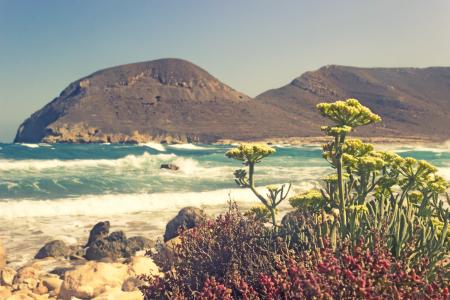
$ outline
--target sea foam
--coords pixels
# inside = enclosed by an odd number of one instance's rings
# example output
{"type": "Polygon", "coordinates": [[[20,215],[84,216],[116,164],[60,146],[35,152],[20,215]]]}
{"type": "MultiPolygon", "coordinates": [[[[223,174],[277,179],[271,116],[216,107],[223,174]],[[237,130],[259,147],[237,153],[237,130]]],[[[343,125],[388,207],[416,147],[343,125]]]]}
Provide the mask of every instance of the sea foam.
{"type": "Polygon", "coordinates": [[[144,166],[150,162],[158,161],[162,161],[176,157],[176,154],[160,154],[152,155],[146,152],[141,155],[128,155],[122,158],[116,159],[85,159],[63,160],[56,159],[48,160],[6,160],[4,159],[0,160],[0,171],[16,171],[39,170],[57,168],[64,168],[73,169],[103,167],[129,167],[131,166],[137,168],[144,166]]]}
{"type": "Polygon", "coordinates": [[[257,203],[258,201],[250,191],[246,189],[231,189],[227,190],[218,190],[202,192],[176,192],[145,194],[127,194],[85,195],[74,198],[67,198],[48,200],[9,200],[0,202],[0,218],[44,217],[77,216],[107,216],[146,211],[161,211],[188,206],[215,205],[224,205],[230,198],[240,202],[253,202],[257,203]]]}
{"type": "Polygon", "coordinates": [[[163,144],[153,142],[149,142],[147,143],[142,143],[138,144],[138,146],[151,148],[157,151],[162,152],[166,151],[166,149],[163,144]]]}

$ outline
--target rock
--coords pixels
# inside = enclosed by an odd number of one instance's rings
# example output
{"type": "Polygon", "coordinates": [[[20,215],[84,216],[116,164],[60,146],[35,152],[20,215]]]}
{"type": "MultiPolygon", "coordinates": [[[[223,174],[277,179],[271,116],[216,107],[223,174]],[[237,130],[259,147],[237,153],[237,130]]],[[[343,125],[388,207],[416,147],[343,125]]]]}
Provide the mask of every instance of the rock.
{"type": "Polygon", "coordinates": [[[69,300],[73,297],[84,299],[88,298],[89,299],[99,296],[106,291],[108,287],[111,288],[117,287],[121,288],[123,282],[129,277],[128,266],[118,263],[107,263],[90,261],[83,265],[79,266],[73,270],[65,273],[59,296],[59,298],[69,300]]]}
{"type": "Polygon", "coordinates": [[[172,264],[174,256],[174,251],[175,247],[181,243],[181,240],[179,236],[176,237],[164,243],[158,244],[157,247],[157,251],[158,255],[156,256],[155,257],[155,261],[159,267],[161,267],[162,271],[168,271],[172,268],[172,264]]]}
{"type": "Polygon", "coordinates": [[[138,287],[142,286],[146,284],[143,280],[137,277],[133,276],[134,277],[128,277],[130,278],[126,279],[122,285],[122,291],[130,292],[138,290],[138,287]]]}
{"type": "Polygon", "coordinates": [[[4,268],[2,267],[6,266],[6,251],[4,247],[3,246],[2,242],[0,240],[0,268],[4,268]]]}
{"type": "Polygon", "coordinates": [[[61,286],[63,282],[64,281],[57,277],[45,277],[47,278],[43,278],[42,281],[43,285],[48,289],[48,291],[52,292],[56,295],[60,293],[61,286]]]}
{"type": "Polygon", "coordinates": [[[159,269],[158,267],[151,258],[144,256],[134,256],[136,257],[132,257],[129,265],[130,267],[130,271],[139,276],[140,275],[149,275],[147,276],[159,275],[159,269]]]}
{"type": "Polygon", "coordinates": [[[143,296],[141,292],[137,290],[128,292],[122,290],[118,287],[110,289],[107,290],[103,293],[92,299],[95,300],[142,300],[143,296]]]}
{"type": "Polygon", "coordinates": [[[32,290],[36,288],[39,282],[38,281],[39,273],[41,272],[35,268],[26,266],[19,269],[13,281],[13,288],[16,289],[26,289],[32,290]]]}
{"type": "Polygon", "coordinates": [[[133,236],[135,237],[128,238],[128,243],[130,248],[131,248],[135,251],[146,250],[154,247],[155,246],[155,242],[147,238],[140,236],[133,236]]]}
{"type": "Polygon", "coordinates": [[[12,286],[13,284],[14,278],[17,272],[13,269],[8,267],[3,267],[5,268],[0,269],[0,285],[5,286],[12,286]]]}
{"type": "Polygon", "coordinates": [[[33,289],[33,293],[40,295],[43,295],[48,293],[49,292],[48,288],[44,285],[42,281],[39,281],[35,289],[33,289]]]}
{"type": "Polygon", "coordinates": [[[0,299],[6,299],[10,296],[11,296],[12,293],[10,288],[5,286],[0,286],[0,299]]]}
{"type": "Polygon", "coordinates": [[[160,169],[167,169],[175,171],[179,170],[179,166],[178,166],[174,164],[161,164],[160,169]]]}
{"type": "Polygon", "coordinates": [[[70,247],[69,245],[71,252],[70,259],[73,260],[77,260],[84,259],[86,252],[85,248],[79,245],[71,245],[70,247]]]}
{"type": "Polygon", "coordinates": [[[203,210],[193,207],[185,207],[179,211],[178,215],[170,221],[166,226],[164,237],[165,242],[177,236],[178,236],[178,230],[183,227],[187,229],[192,228],[199,224],[202,220],[203,222],[207,217],[203,210]]]}
{"type": "Polygon", "coordinates": [[[25,289],[22,290],[14,291],[12,295],[6,299],[9,300],[46,300],[50,299],[48,294],[41,295],[33,293],[32,291],[25,289]]]}
{"type": "Polygon", "coordinates": [[[88,241],[85,247],[89,247],[92,243],[99,239],[102,239],[107,237],[109,233],[110,225],[109,221],[103,221],[105,222],[100,222],[95,225],[94,226],[91,230],[90,232],[88,241]]]}
{"type": "Polygon", "coordinates": [[[101,239],[96,240],[86,251],[85,258],[89,260],[103,260],[105,259],[114,261],[120,258],[126,258],[130,257],[135,254],[136,250],[131,248],[125,235],[123,231],[118,231],[110,234],[107,238],[101,239]]]}
{"type": "Polygon", "coordinates": [[[42,247],[35,256],[35,259],[42,259],[48,257],[69,257],[72,253],[72,249],[65,244],[62,240],[56,240],[49,242],[42,247]]]}

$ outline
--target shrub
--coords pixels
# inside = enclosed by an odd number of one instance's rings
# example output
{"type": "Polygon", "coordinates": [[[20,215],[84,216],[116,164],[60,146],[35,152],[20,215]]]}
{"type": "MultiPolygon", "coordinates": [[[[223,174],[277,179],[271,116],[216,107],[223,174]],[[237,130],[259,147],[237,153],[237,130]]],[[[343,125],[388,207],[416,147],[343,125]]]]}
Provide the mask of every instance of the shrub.
{"type": "Polygon", "coordinates": [[[449,280],[439,268],[433,281],[428,281],[425,275],[428,271],[428,263],[425,259],[411,268],[401,259],[395,258],[384,244],[384,240],[377,237],[371,247],[362,238],[356,245],[347,240],[334,249],[328,241],[324,241],[323,247],[295,252],[286,250],[286,244],[279,238],[275,238],[257,221],[243,216],[234,206],[229,212],[181,234],[181,243],[176,250],[172,270],[166,273],[164,278],[147,278],[148,286],[141,288],[146,299],[381,299],[385,298],[408,299],[447,299],[449,280]]]}
{"type": "Polygon", "coordinates": [[[428,263],[425,261],[410,269],[401,261],[395,259],[384,245],[382,241],[378,240],[373,248],[369,248],[362,242],[356,246],[346,243],[335,251],[331,247],[327,246],[317,251],[307,251],[303,252],[273,274],[261,275],[259,284],[256,289],[259,293],[261,299],[393,299],[448,299],[449,294],[448,287],[449,282],[442,276],[438,276],[434,282],[428,282],[425,278],[428,263]]]}
{"type": "MultiPolygon", "coordinates": [[[[392,152],[376,151],[373,146],[356,139],[349,139],[347,135],[357,127],[381,121],[381,118],[362,105],[355,99],[330,103],[321,103],[317,107],[321,114],[333,122],[335,126],[325,126],[321,129],[328,135],[332,137],[331,141],[323,146],[323,156],[337,172],[326,177],[323,182],[324,187],[321,191],[315,190],[291,197],[289,201],[293,207],[301,210],[308,209],[315,214],[323,214],[338,210],[337,242],[349,239],[355,244],[363,235],[368,243],[373,243],[373,236],[367,235],[372,232],[383,236],[387,246],[395,257],[407,256],[410,266],[429,257],[430,271],[427,276],[433,276],[433,266],[442,261],[449,252],[450,244],[447,237],[449,222],[449,198],[444,195],[449,184],[437,174],[437,169],[425,161],[419,161],[413,158],[403,158],[392,152]]],[[[334,239],[336,232],[327,228],[318,233],[321,237],[334,239]]]]}
{"type": "MultiPolygon", "coordinates": [[[[172,298],[181,295],[192,295],[197,297],[208,278],[215,278],[221,283],[234,283],[237,275],[251,285],[258,281],[259,273],[275,271],[278,262],[286,259],[288,252],[286,244],[280,239],[273,238],[272,232],[264,226],[262,222],[251,216],[246,217],[238,210],[235,204],[231,204],[228,212],[219,216],[214,220],[208,220],[191,229],[181,232],[179,245],[174,248],[170,263],[172,271],[167,272],[164,279],[146,279],[152,283],[142,289],[148,299],[154,299],[160,297],[172,298]]],[[[232,289],[232,296],[240,295],[238,290],[232,289]]],[[[161,261],[161,257],[155,257],[155,261],[161,261]]],[[[211,286],[214,286],[214,282],[210,281],[211,286]]]]}

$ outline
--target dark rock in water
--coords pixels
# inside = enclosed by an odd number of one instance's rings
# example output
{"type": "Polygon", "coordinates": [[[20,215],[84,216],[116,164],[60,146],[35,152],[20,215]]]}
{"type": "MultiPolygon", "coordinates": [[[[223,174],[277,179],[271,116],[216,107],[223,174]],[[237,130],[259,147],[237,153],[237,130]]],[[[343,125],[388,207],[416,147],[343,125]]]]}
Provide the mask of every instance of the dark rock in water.
{"type": "Polygon", "coordinates": [[[98,223],[91,229],[88,241],[85,247],[88,247],[94,242],[98,239],[102,239],[108,236],[110,227],[110,225],[109,221],[103,221],[105,222],[100,222],[98,223]]]}
{"type": "Polygon", "coordinates": [[[127,238],[124,232],[122,231],[114,231],[116,232],[112,232],[107,238],[108,241],[112,242],[116,242],[125,243],[127,242],[127,238]]]}
{"type": "Polygon", "coordinates": [[[155,242],[147,238],[140,236],[135,236],[128,239],[128,241],[129,247],[135,251],[138,251],[152,248],[155,246],[155,242]]]}
{"type": "Polygon", "coordinates": [[[102,239],[98,239],[93,242],[90,247],[87,248],[85,258],[88,260],[110,260],[114,261],[120,258],[125,258],[133,256],[137,250],[134,243],[129,243],[128,239],[123,231],[112,232],[108,237],[102,239]]]}
{"type": "Polygon", "coordinates": [[[178,215],[170,221],[166,226],[164,237],[165,242],[177,236],[178,236],[178,232],[180,228],[185,228],[187,229],[195,227],[197,225],[207,217],[203,210],[193,207],[185,207],[179,211],[178,215]]]}
{"type": "Polygon", "coordinates": [[[84,259],[84,257],[86,253],[86,251],[84,247],[80,245],[72,245],[68,247],[70,247],[71,251],[70,259],[73,260],[77,260],[84,259]]]}
{"type": "Polygon", "coordinates": [[[173,164],[161,164],[160,168],[163,169],[167,169],[175,171],[179,170],[179,167],[177,165],[173,164]]]}
{"type": "Polygon", "coordinates": [[[42,259],[48,257],[69,257],[72,253],[72,249],[63,242],[64,241],[58,240],[54,240],[44,245],[38,252],[35,256],[35,259],[42,259]]]}

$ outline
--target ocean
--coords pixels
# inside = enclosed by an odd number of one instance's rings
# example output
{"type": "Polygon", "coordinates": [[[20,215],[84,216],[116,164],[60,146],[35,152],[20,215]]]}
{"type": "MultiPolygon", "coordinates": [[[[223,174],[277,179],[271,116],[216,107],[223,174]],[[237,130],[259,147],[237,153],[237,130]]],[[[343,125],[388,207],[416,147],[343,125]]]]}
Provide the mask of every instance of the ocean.
{"type": "MultiPolygon", "coordinates": [[[[238,188],[233,180],[233,170],[242,167],[240,162],[226,158],[224,154],[232,145],[165,145],[149,143],[140,145],[120,145],[98,144],[77,145],[65,144],[0,144],[0,238],[9,253],[8,258],[11,264],[19,266],[30,259],[44,243],[59,238],[69,243],[84,243],[92,226],[99,221],[110,220],[113,230],[124,230],[128,236],[143,235],[154,239],[163,233],[165,225],[183,206],[200,206],[213,215],[226,210],[228,200],[234,200],[244,209],[258,203],[257,199],[247,190],[238,188]],[[171,163],[181,167],[177,172],[159,168],[162,163],[171,163]]],[[[292,192],[305,190],[319,185],[319,179],[333,171],[322,157],[320,148],[316,146],[280,146],[275,146],[277,152],[271,157],[267,158],[256,167],[257,185],[292,183],[292,192]]],[[[401,146],[393,148],[401,155],[424,159],[437,166],[441,174],[450,181],[450,151],[449,147],[431,148],[401,146]]],[[[289,207],[286,202],[281,210],[286,211],[289,207]]]]}

